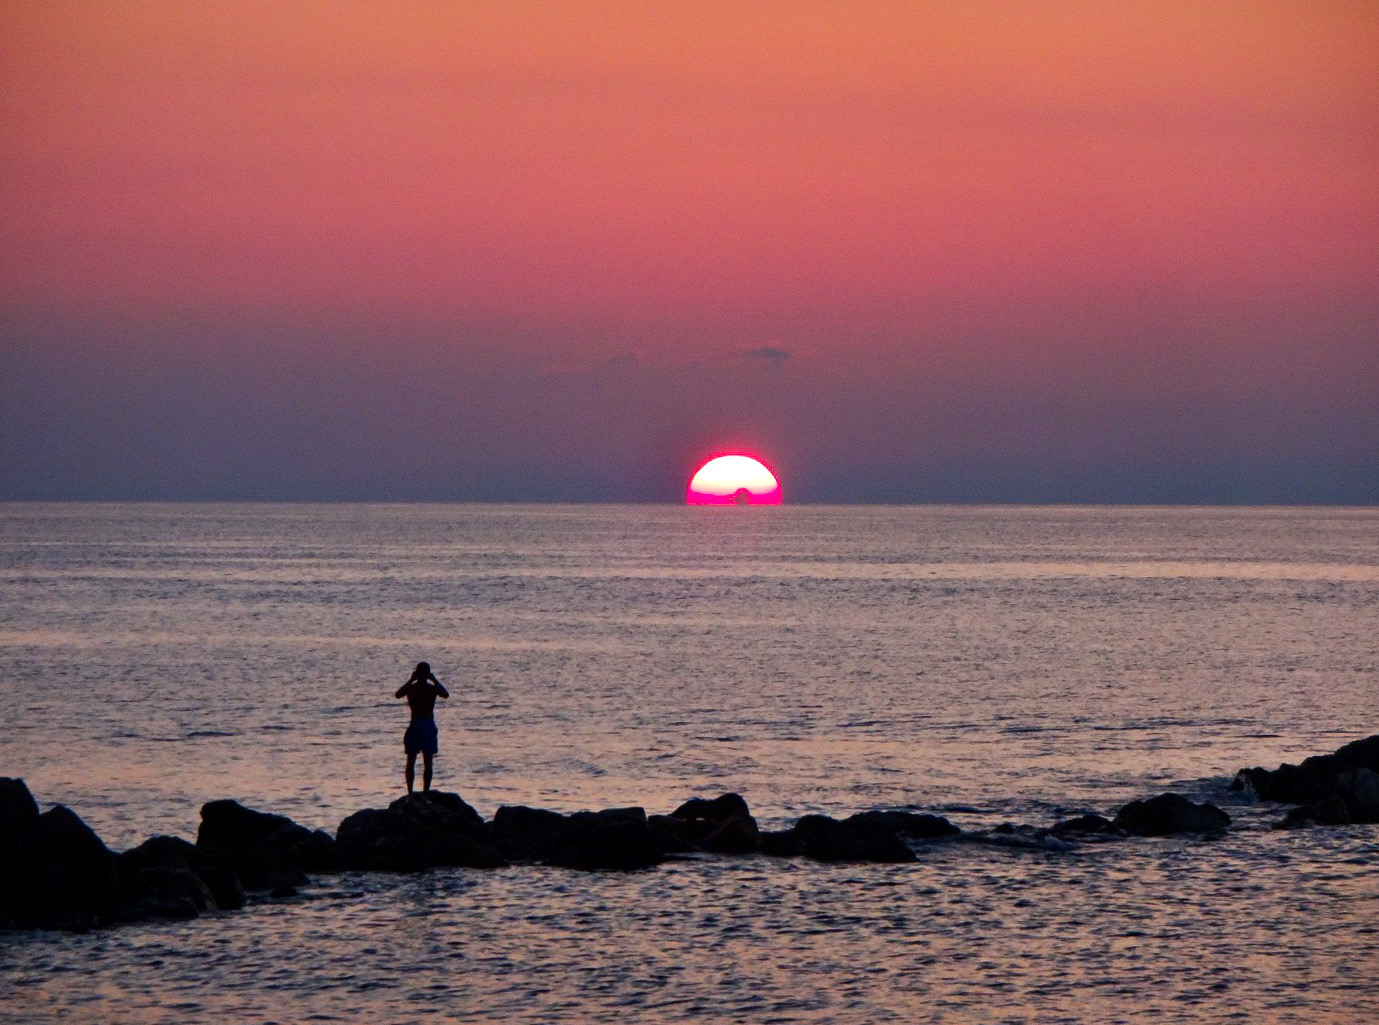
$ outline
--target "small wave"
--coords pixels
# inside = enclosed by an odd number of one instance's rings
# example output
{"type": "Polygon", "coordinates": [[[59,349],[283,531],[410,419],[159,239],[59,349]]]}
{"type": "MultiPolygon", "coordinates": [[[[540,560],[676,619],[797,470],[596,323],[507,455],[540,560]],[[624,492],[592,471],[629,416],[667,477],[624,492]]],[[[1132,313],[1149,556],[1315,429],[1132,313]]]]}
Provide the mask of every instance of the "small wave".
{"type": "Polygon", "coordinates": [[[200,730],[187,732],[184,739],[218,738],[239,736],[238,731],[200,730]]]}

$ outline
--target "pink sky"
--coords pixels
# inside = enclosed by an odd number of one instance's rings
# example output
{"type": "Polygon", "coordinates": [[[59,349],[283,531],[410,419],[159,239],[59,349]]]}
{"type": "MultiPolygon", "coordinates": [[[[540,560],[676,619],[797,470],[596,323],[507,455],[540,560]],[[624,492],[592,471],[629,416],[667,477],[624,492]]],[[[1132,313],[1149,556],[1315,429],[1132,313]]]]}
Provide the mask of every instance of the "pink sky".
{"type": "Polygon", "coordinates": [[[673,500],[698,454],[754,443],[800,497],[1155,497],[1093,487],[1097,474],[1202,480],[1203,490],[1160,497],[1277,498],[1290,472],[1361,483],[1292,497],[1379,500],[1379,9],[1365,2],[1247,3],[402,3],[11,3],[0,12],[0,340],[10,366],[0,495],[182,495],[175,482],[215,465],[233,493],[274,495],[624,498],[673,500]],[[29,405],[41,394],[65,394],[88,409],[89,431],[29,405]],[[398,404],[456,427],[398,430],[398,404]],[[260,429],[230,430],[237,411],[255,410],[260,429]],[[111,457],[111,423],[127,431],[111,457]]]}

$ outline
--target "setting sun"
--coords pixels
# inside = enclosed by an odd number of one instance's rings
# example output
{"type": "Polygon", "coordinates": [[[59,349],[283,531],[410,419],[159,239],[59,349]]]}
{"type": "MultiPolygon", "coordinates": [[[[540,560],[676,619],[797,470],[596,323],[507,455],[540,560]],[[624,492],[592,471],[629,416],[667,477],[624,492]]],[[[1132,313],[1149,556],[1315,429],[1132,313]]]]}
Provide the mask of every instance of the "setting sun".
{"type": "Polygon", "coordinates": [[[686,502],[693,505],[772,505],[781,503],[781,488],[776,476],[760,461],[747,455],[731,454],[716,457],[703,464],[688,483],[686,502]]]}

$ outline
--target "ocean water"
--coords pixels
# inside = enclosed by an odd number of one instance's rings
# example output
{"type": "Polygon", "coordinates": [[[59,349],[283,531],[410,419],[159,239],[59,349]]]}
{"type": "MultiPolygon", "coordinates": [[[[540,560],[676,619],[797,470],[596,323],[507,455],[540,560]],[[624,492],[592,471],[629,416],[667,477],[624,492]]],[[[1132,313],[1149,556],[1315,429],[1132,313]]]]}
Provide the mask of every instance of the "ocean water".
{"type": "Polygon", "coordinates": [[[538,868],[320,877],[298,897],[186,923],[141,924],[86,935],[0,934],[0,1021],[185,1022],[411,1021],[1006,1022],[1361,1022],[1379,1020],[1379,826],[1273,831],[1279,813],[1226,790],[1236,768],[1299,760],[1379,729],[1379,509],[117,505],[0,505],[0,775],[23,776],[42,805],[68,804],[118,850],[159,832],[194,838],[200,803],[225,796],[329,830],[354,809],[382,806],[402,792],[403,705],[391,697],[417,660],[428,659],[453,696],[441,706],[436,786],[458,792],[487,816],[507,802],[570,810],[637,804],[664,813],[689,796],[742,792],[763,826],[782,827],[801,814],[891,807],[940,812],[969,831],[1009,822],[1038,826],[1173,789],[1224,806],[1237,825],[1227,837],[1091,844],[1060,854],[952,842],[923,846],[913,866],[824,865],[789,860],[708,858],[625,875],[538,868]]]}

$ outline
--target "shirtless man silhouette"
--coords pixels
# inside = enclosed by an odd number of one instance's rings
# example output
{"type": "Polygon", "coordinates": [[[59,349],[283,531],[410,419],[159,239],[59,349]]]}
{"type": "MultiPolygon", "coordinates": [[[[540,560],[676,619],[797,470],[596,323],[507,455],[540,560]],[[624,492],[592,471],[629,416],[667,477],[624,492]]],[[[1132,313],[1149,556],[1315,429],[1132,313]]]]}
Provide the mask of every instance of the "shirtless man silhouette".
{"type": "Polygon", "coordinates": [[[407,698],[411,713],[411,720],[404,736],[404,748],[407,756],[405,777],[408,794],[413,794],[416,756],[420,752],[424,757],[423,792],[429,792],[432,780],[433,757],[438,750],[438,730],[433,716],[436,698],[448,699],[449,694],[432,673],[428,662],[418,663],[410,678],[396,693],[395,698],[407,698]]]}

